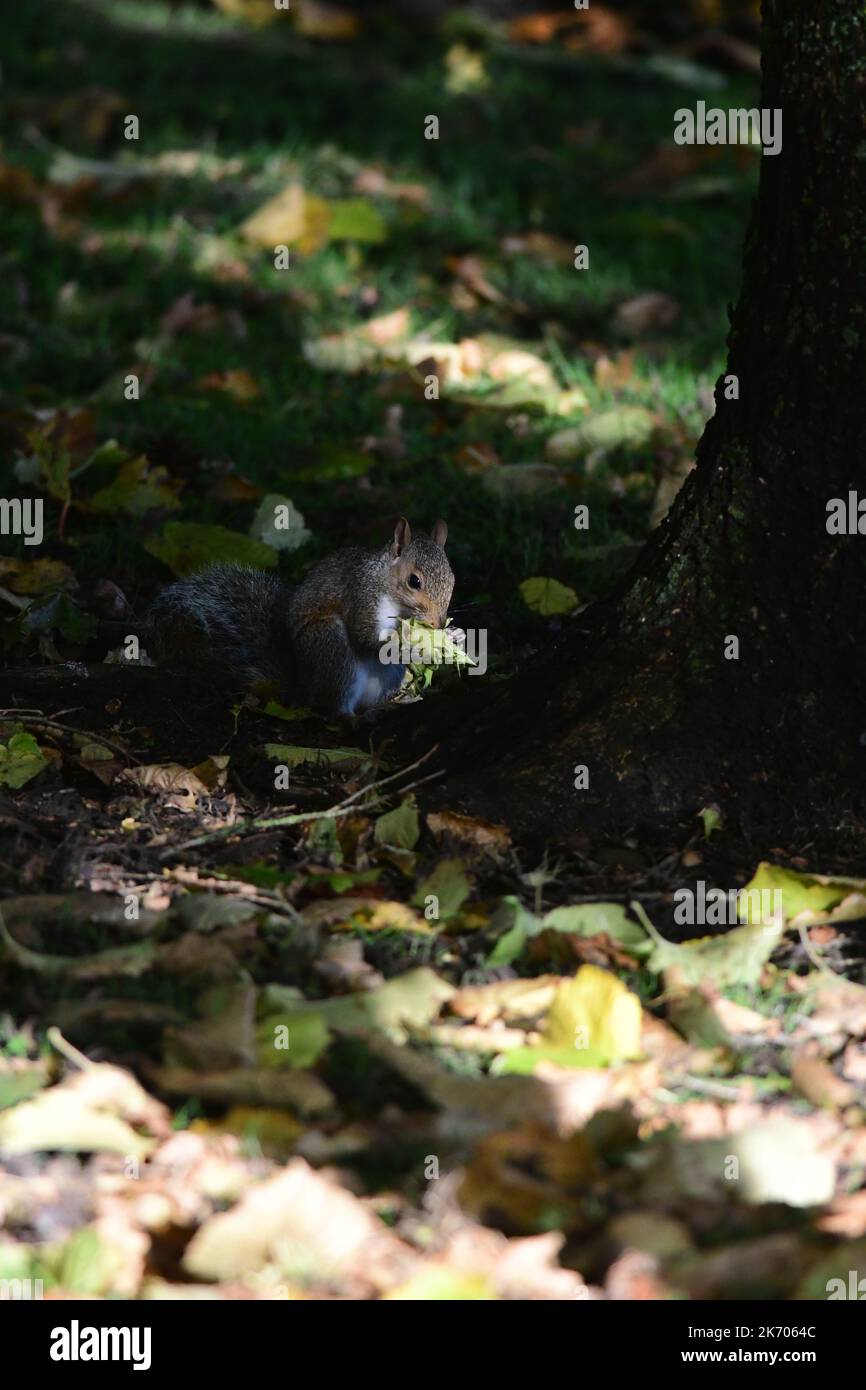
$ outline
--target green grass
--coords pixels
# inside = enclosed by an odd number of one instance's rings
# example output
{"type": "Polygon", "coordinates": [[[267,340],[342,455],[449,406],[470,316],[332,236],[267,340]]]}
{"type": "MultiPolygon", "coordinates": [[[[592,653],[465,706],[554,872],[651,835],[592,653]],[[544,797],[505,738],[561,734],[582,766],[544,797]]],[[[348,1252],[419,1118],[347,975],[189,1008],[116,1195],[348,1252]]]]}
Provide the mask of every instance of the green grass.
{"type": "MultiPolygon", "coordinates": [[[[542,572],[579,585],[582,597],[606,586],[607,565],[578,566],[581,548],[644,538],[661,453],[658,444],[605,460],[594,474],[576,471],[565,496],[495,503],[457,459],[465,443],[489,442],[505,463],[539,461],[547,434],[571,421],[532,416],[515,432],[508,413],[411,399],[404,406],[405,458],[371,456],[362,483],[334,467],[333,457],[382,432],[385,408],[376,377],[313,371],[302,355],[303,340],[361,322],[360,290],[375,287],[377,315],[408,304],[414,325],[451,341],[490,331],[543,343],[561,386],[581,385],[595,411],[622,402],[650,407],[688,450],[699,435],[706,408],[698,400],[723,367],[727,304],[737,295],[740,249],[758,164],[724,150],[710,172],[728,182],[719,196],[616,195],[610,187],[673,131],[673,110],[712,93],[672,86],[643,68],[494,43],[485,51],[489,84],[482,93],[459,97],[443,89],[445,40],[421,40],[386,17],[349,44],[305,42],[283,27],[254,32],[203,6],[28,0],[5,19],[2,160],[46,178],[62,150],[130,167],[179,149],[237,162],[235,173],[215,181],[204,173],[137,181],[119,193],[95,189],[70,211],[82,225],[68,237],[45,225],[31,204],[4,204],[2,275],[6,330],[20,346],[5,371],[5,406],[90,406],[97,440],[114,437],[187,479],[180,518],[248,528],[254,504],[219,501],[209,494],[201,461],[229,458],[250,481],[292,495],[315,539],[283,566],[290,578],[312,558],[349,538],[373,542],[399,511],[423,523],[447,515],[461,605],[488,594],[509,610],[520,579],[542,572]],[[333,245],[277,273],[268,254],[245,251],[234,235],[242,219],[293,178],[320,197],[351,197],[354,172],[371,164],[430,189],[429,212],[382,200],[388,238],[379,246],[333,245]],[[651,290],[672,294],[682,307],[678,321],[637,354],[634,385],[618,398],[595,385],[587,344],[622,348],[610,327],[610,308],[625,297],[651,290]],[[501,255],[500,238],[534,228],[591,247],[589,274],[501,255]],[[449,256],[477,254],[494,286],[528,311],[513,317],[493,303],[454,307],[449,256]],[[180,296],[190,292],[224,316],[208,334],[182,333],[160,351],[158,322],[180,296]],[[63,115],[61,100],[90,87],[119,94],[118,114],[102,139],[88,140],[85,119],[63,115]],[[233,368],[248,369],[263,393],[248,405],[193,389],[200,376],[233,368]],[[139,402],[122,401],[121,375],[143,359],[156,367],[155,385],[139,402]],[[213,252],[247,258],[252,274],[247,284],[215,278],[213,252]],[[576,538],[569,519],[576,499],[591,506],[592,533],[576,538]],[[570,131],[600,120],[598,139],[579,145],[570,131]],[[139,116],[140,141],[123,140],[122,115],[139,116]],[[441,118],[439,142],[421,137],[428,112],[441,118]],[[611,484],[616,475],[645,477],[642,488],[611,484]]],[[[135,598],[169,575],[141,546],[153,521],[96,521],[73,511],[65,545],[50,543],[84,579],[110,575],[135,598]]],[[[750,84],[732,80],[718,101],[750,104],[750,84]]],[[[53,534],[60,508],[51,503],[47,534],[53,534]]]]}

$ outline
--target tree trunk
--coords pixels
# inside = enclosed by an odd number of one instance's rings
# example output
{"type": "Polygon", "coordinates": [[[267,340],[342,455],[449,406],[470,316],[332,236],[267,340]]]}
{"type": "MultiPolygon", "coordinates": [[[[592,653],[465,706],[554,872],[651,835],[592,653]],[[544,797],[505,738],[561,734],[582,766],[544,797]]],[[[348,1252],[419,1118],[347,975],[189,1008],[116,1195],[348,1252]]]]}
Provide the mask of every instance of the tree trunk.
{"type": "Polygon", "coordinates": [[[829,534],[828,502],[857,491],[866,499],[863,458],[866,373],[866,103],[866,17],[858,0],[765,0],[762,107],[783,109],[782,153],[762,158],[760,188],[745,246],[742,291],[731,321],[727,372],[738,379],[740,399],[725,399],[724,377],[716,389],[716,410],[698,447],[696,469],[619,592],[584,617],[584,632],[573,631],[516,680],[506,702],[498,701],[457,744],[459,758],[470,752],[477,771],[448,782],[448,804],[489,813],[506,806],[517,825],[554,839],[585,826],[660,823],[692,818],[709,799],[777,827],[785,810],[796,810],[804,824],[838,808],[862,786],[866,752],[859,735],[866,727],[866,534],[829,534]],[[589,788],[575,789],[575,767],[586,765],[589,788]]]}

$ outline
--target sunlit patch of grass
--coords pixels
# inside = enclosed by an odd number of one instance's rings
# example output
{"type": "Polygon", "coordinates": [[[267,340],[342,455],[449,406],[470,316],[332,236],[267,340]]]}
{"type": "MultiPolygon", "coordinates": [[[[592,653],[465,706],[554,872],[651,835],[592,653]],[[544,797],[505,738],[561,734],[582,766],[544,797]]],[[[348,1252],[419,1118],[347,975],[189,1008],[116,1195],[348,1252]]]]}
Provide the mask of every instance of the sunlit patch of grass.
{"type": "MultiPolygon", "coordinates": [[[[487,55],[490,83],[481,97],[460,98],[443,90],[443,47],[409,45],[396,27],[349,44],[309,45],[281,25],[256,34],[211,8],[111,0],[56,6],[36,0],[8,20],[4,80],[38,128],[58,97],[92,86],[120,93],[142,122],[138,143],[112,137],[92,150],[76,128],[48,126],[50,145],[107,161],[146,165],[171,151],[202,151],[201,166],[138,181],[121,194],[92,193],[76,214],[91,242],[46,231],[33,207],[6,208],[4,283],[20,286],[8,327],[27,347],[6,372],[7,394],[47,404],[90,404],[98,434],[158,455],[171,468],[173,455],[231,458],[239,471],[264,488],[290,492],[314,531],[313,554],[402,510],[424,521],[447,514],[460,564],[460,601],[485,593],[507,602],[527,572],[569,576],[580,548],[567,522],[573,500],[590,502],[595,548],[645,537],[649,500],[608,485],[612,472],[654,472],[655,455],[601,461],[591,478],[578,466],[563,497],[494,501],[457,458],[466,441],[487,441],[505,464],[538,461],[549,434],[571,420],[532,417],[518,430],[509,413],[407,399],[402,408],[403,459],[372,452],[365,484],[316,481],[316,462],[323,447],[352,449],[382,433],[386,401],[376,392],[379,375],[336,376],[314,371],[302,356],[303,341],[409,304],[416,324],[447,340],[493,331],[544,346],[560,386],[580,385],[592,412],[624,403],[645,405],[692,440],[701,430],[708,390],[723,365],[727,302],[736,294],[741,239],[755,175],[724,157],[718,169],[731,183],[727,196],[673,200],[663,193],[624,198],[610,186],[667,137],[683,92],[656,78],[628,79],[601,61],[566,68],[494,46],[487,55]],[[235,237],[243,218],[292,178],[321,197],[350,197],[356,171],[372,163],[428,188],[428,211],[381,200],[389,236],[382,246],[331,245],[280,274],[266,253],[252,254],[235,237]],[[626,345],[610,332],[610,308],[622,298],[650,290],[673,294],[682,308],[674,326],[636,354],[633,379],[617,394],[596,383],[586,343],[614,353],[626,345]],[[132,408],[105,386],[152,350],[163,314],[187,292],[222,315],[208,333],[180,333],[151,357],[158,370],[153,387],[132,408]],[[533,228],[591,248],[591,274],[502,254],[501,238],[533,228]],[[455,305],[450,256],[477,255],[507,304],[455,305]],[[194,389],[201,376],[235,367],[249,371],[262,393],[246,405],[194,389]],[[243,258],[250,268],[247,283],[217,277],[219,256],[243,258]],[[569,133],[592,117],[600,122],[597,139],[575,145],[569,133]],[[423,140],[423,118],[429,110],[441,113],[441,140],[423,140]],[[360,303],[364,287],[377,295],[374,309],[360,303]],[[304,62],[286,63],[300,43],[304,62]]],[[[150,582],[162,572],[140,547],[141,528],[121,521],[76,558],[81,573],[123,563],[150,582]]],[[[4,158],[44,177],[55,155],[27,140],[8,114],[3,118],[4,158]]],[[[217,506],[202,488],[189,488],[182,499],[185,517],[245,526],[243,506],[217,506]]],[[[582,584],[582,598],[605,585],[605,564],[582,584]]],[[[748,83],[731,82],[731,100],[748,97],[748,83]]]]}

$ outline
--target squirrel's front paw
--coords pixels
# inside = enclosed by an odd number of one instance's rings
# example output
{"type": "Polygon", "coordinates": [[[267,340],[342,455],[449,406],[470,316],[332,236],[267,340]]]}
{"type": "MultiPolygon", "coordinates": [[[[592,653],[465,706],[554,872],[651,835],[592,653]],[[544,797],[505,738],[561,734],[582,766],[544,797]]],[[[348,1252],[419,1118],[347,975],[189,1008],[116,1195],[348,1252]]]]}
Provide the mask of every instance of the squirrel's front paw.
{"type": "Polygon", "coordinates": [[[449,625],[445,630],[446,634],[450,639],[460,650],[465,651],[466,643],[466,633],[463,629],[449,625]]]}

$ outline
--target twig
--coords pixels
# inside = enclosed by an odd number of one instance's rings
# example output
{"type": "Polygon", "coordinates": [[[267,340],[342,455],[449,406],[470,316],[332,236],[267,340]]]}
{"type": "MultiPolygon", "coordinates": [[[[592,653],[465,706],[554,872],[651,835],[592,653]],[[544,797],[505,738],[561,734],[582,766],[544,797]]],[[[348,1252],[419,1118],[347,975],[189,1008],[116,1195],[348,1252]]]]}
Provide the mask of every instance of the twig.
{"type": "Polygon", "coordinates": [[[224,827],[166,849],[160,856],[161,861],[192,848],[224,839],[267,830],[281,828],[310,821],[344,816],[356,809],[355,804],[359,798],[390,784],[417,768],[431,757],[439,747],[435,745],[413,763],[393,774],[363,786],[330,808],[322,811],[294,813],[282,816],[257,818],[243,825],[224,827]]]}
{"type": "Polygon", "coordinates": [[[46,1036],[50,1044],[65,1057],[68,1061],[84,1070],[93,1070],[97,1065],[64,1038],[57,1027],[53,1025],[47,1029],[46,1036]]]}
{"type": "Polygon", "coordinates": [[[0,709],[0,719],[9,718],[17,718],[23,723],[85,737],[90,741],[102,745],[117,754],[125,760],[134,764],[138,762],[123,747],[110,741],[103,736],[84,729],[77,729],[42,716],[22,715],[22,711],[14,709],[0,709]]]}
{"type": "Polygon", "coordinates": [[[721,1100],[738,1100],[743,1093],[743,1087],[737,1087],[686,1073],[682,1079],[685,1085],[699,1093],[706,1094],[721,1100]]]}

